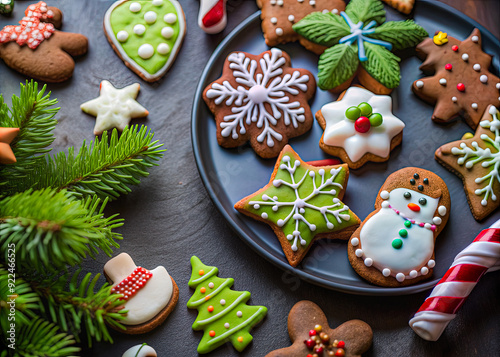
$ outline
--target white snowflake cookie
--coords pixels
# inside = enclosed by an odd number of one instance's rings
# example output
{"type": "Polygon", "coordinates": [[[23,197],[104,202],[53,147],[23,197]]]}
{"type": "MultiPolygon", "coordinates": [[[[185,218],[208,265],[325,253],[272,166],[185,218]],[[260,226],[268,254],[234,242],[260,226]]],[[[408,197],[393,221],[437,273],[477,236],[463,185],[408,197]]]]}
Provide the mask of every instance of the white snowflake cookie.
{"type": "Polygon", "coordinates": [[[231,53],[226,59],[221,77],[206,88],[202,96],[215,117],[217,128],[217,137],[219,145],[228,148],[234,148],[244,144],[248,141],[257,154],[264,158],[276,157],[287,143],[288,139],[305,133],[311,128],[313,120],[308,101],[314,93],[316,85],[314,77],[308,70],[292,68],[289,55],[278,49],[274,48],[259,55],[253,55],[242,52],[231,53]]]}

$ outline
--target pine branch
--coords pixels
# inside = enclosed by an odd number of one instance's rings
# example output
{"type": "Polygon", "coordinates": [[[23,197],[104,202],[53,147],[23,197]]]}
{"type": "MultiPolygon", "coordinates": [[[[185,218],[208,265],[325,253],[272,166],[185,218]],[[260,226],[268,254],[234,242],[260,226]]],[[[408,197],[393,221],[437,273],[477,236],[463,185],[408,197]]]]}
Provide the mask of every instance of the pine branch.
{"type": "Polygon", "coordinates": [[[109,256],[112,252],[112,247],[120,246],[114,241],[123,237],[119,234],[112,231],[123,224],[121,219],[116,219],[117,214],[107,218],[103,217],[103,212],[107,199],[99,207],[100,199],[94,196],[81,201],[64,190],[57,192],[51,188],[38,191],[29,190],[19,194],[5,198],[0,203],[0,246],[3,252],[1,259],[7,261],[8,247],[15,245],[16,261],[18,266],[28,270],[53,271],[59,269],[65,269],[67,265],[78,265],[88,255],[92,257],[101,250],[109,256]]]}
{"type": "Polygon", "coordinates": [[[18,192],[31,187],[39,189],[49,186],[58,190],[66,189],[80,197],[88,197],[94,195],[104,198],[116,198],[131,191],[129,186],[140,184],[140,178],[150,175],[146,170],[153,166],[159,166],[156,162],[162,157],[165,150],[159,150],[163,144],[158,144],[158,140],[153,141],[153,133],[149,131],[146,126],[125,128],[121,136],[115,128],[110,137],[104,132],[100,141],[96,136],[96,139],[88,145],[84,144],[76,156],[74,148],[69,148],[68,154],[60,153],[35,169],[32,175],[22,182],[12,182],[14,191],[18,192]]]}

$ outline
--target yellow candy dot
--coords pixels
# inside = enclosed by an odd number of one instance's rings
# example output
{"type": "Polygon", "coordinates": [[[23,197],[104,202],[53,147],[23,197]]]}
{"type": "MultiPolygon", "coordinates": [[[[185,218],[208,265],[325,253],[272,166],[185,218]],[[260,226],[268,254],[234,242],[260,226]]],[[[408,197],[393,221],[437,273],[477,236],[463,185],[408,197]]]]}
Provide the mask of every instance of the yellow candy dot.
{"type": "Polygon", "coordinates": [[[466,133],[462,136],[462,140],[470,139],[473,138],[474,135],[472,133],[468,132],[466,133]]]}
{"type": "Polygon", "coordinates": [[[316,324],[314,330],[319,333],[320,332],[322,331],[322,326],[318,324],[317,326],[316,324]]]}

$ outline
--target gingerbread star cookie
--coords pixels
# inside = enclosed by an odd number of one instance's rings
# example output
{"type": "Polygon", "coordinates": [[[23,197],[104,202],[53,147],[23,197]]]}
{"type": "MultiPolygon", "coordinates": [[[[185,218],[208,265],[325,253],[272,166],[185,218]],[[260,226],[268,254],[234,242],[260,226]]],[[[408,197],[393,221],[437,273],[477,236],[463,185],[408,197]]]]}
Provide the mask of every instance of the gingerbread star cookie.
{"type": "Polygon", "coordinates": [[[290,338],[293,344],[289,347],[273,351],[266,355],[266,357],[293,357],[318,356],[335,356],[358,357],[368,350],[372,343],[373,335],[372,330],[368,324],[360,320],[350,320],[333,329],[329,327],[327,318],[319,306],[310,301],[305,300],[297,303],[293,306],[288,316],[288,330],[290,338]]]}
{"type": "Polygon", "coordinates": [[[435,153],[436,160],[451,171],[462,178],[470,208],[475,219],[482,220],[494,211],[500,206],[500,116],[496,106],[490,105],[486,109],[477,129],[475,135],[467,134],[460,140],[443,145],[435,153]]]}
{"type": "Polygon", "coordinates": [[[276,47],[257,56],[242,52],[233,52],[226,59],[222,75],[219,79],[207,86],[202,96],[215,117],[217,128],[217,138],[219,145],[228,148],[239,147],[248,141],[257,154],[264,158],[270,158],[278,156],[281,150],[287,143],[289,138],[301,135],[308,131],[312,126],[313,118],[308,102],[314,93],[316,85],[314,77],[308,70],[291,68],[290,56],[276,47]]]}
{"type": "Polygon", "coordinates": [[[478,29],[474,29],[469,37],[465,40],[461,41],[442,32],[438,32],[431,38],[427,38],[416,47],[418,55],[425,59],[420,68],[424,73],[434,75],[414,81],[412,88],[414,93],[425,101],[436,105],[431,119],[442,124],[448,122],[460,114],[465,118],[466,123],[475,130],[486,108],[490,104],[500,107],[500,78],[494,75],[488,70],[491,64],[492,56],[482,51],[481,44],[481,35],[478,29]]]}
{"type": "Polygon", "coordinates": [[[324,13],[330,12],[335,14],[339,13],[345,9],[345,4],[343,0],[257,0],[258,7],[261,8],[262,30],[264,35],[265,41],[268,46],[274,46],[285,43],[297,41],[307,49],[315,53],[320,54],[326,49],[326,47],[307,40],[292,29],[292,26],[310,13],[320,11],[324,13]]]}
{"type": "Polygon", "coordinates": [[[414,6],[415,0],[382,0],[390,6],[401,12],[405,14],[410,14],[414,6]]]}
{"type": "Polygon", "coordinates": [[[359,225],[360,219],[341,200],[345,193],[349,173],[347,164],[328,166],[313,166],[303,161],[291,147],[287,144],[280,154],[269,182],[266,186],[235,204],[235,209],[246,215],[270,225],[280,242],[286,257],[291,266],[297,266],[302,260],[316,239],[324,238],[337,239],[348,239],[350,235],[359,225]]]}
{"type": "Polygon", "coordinates": [[[94,135],[100,135],[105,131],[114,128],[118,128],[121,132],[129,124],[131,119],[136,118],[141,118],[146,116],[150,113],[134,99],[137,98],[140,88],[138,83],[133,84],[121,89],[116,89],[109,81],[105,80],[100,83],[100,95],[99,97],[81,104],[80,109],[90,115],[96,116],[96,123],[94,129],[94,135]]]}
{"type": "Polygon", "coordinates": [[[11,143],[18,134],[20,129],[18,128],[4,127],[0,127],[0,164],[12,164],[17,161],[15,156],[10,145],[11,143]]]}

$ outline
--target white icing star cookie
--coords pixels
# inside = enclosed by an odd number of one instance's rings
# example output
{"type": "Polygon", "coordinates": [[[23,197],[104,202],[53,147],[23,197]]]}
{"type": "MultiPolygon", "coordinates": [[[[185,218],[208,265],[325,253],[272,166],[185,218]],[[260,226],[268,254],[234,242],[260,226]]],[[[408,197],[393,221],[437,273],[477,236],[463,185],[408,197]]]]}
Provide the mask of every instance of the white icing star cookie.
{"type": "Polygon", "coordinates": [[[145,117],[150,113],[135,100],[140,90],[140,85],[136,83],[121,89],[116,89],[109,81],[105,80],[100,83],[100,96],[94,99],[81,104],[80,108],[86,113],[91,115],[96,116],[96,124],[94,128],[94,134],[99,135],[108,129],[116,128],[121,131],[129,124],[131,119],[145,117]]]}

